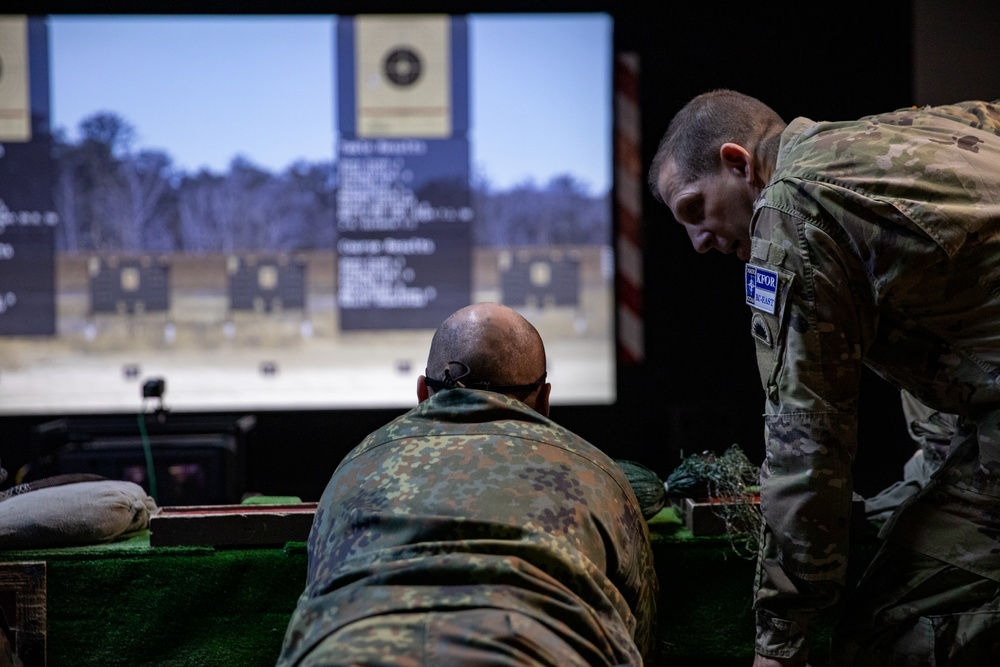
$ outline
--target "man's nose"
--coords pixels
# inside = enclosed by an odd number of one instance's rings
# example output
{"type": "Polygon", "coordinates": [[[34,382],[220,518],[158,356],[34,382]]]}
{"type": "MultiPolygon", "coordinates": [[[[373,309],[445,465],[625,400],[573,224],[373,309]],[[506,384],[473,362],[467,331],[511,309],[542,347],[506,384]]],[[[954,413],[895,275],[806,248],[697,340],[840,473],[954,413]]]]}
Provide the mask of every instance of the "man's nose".
{"type": "Polygon", "coordinates": [[[706,253],[714,247],[712,235],[709,232],[696,228],[691,227],[688,231],[693,248],[700,253],[706,253]]]}

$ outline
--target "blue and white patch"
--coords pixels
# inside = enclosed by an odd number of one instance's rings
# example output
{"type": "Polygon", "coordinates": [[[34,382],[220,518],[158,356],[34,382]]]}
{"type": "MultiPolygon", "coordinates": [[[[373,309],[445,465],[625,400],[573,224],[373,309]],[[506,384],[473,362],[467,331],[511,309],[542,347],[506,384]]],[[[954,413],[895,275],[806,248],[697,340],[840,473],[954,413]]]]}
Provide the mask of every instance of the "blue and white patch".
{"type": "Polygon", "coordinates": [[[748,305],[771,314],[775,313],[777,302],[778,276],[776,272],[757,266],[746,264],[745,269],[746,301],[748,305]]]}

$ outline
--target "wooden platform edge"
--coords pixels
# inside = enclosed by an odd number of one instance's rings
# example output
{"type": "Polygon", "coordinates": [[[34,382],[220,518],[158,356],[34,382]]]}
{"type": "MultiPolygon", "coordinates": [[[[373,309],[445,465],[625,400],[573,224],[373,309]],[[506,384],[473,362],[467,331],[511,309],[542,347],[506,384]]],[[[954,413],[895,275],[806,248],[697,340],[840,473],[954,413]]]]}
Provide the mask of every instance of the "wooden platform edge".
{"type": "Polygon", "coordinates": [[[162,507],[150,517],[150,545],[154,547],[175,546],[215,546],[226,547],[241,546],[245,547],[282,545],[290,541],[307,541],[317,503],[276,505],[229,505],[162,507]]]}

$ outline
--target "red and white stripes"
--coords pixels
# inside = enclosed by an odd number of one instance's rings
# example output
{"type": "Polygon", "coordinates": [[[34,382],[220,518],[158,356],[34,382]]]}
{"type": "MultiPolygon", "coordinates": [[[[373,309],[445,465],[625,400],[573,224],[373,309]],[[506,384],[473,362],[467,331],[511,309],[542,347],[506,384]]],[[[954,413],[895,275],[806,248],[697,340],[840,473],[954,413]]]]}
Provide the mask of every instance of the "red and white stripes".
{"type": "Polygon", "coordinates": [[[618,355],[620,364],[631,365],[642,363],[645,356],[643,314],[643,257],[641,228],[642,216],[642,190],[644,183],[641,149],[641,118],[639,102],[639,59],[637,53],[623,52],[615,55],[614,76],[615,99],[614,120],[615,127],[614,140],[616,188],[617,243],[616,282],[618,310],[618,355]]]}

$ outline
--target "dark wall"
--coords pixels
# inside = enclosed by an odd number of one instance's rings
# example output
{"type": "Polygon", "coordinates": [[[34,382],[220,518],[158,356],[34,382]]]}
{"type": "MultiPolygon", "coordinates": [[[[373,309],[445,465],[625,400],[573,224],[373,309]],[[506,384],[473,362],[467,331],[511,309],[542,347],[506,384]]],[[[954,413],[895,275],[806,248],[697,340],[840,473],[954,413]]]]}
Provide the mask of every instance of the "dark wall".
{"type": "Polygon", "coordinates": [[[914,0],[914,98],[917,105],[936,105],[971,99],[1000,100],[1000,72],[994,54],[996,37],[1000,32],[1000,8],[994,0],[958,0],[954,2],[943,2],[939,0],[914,0]]]}
{"type": "MultiPolygon", "coordinates": [[[[935,38],[933,22],[920,19],[919,45],[914,41],[914,10],[935,3],[844,1],[832,4],[791,2],[747,3],[675,2],[645,3],[643,10],[625,8],[639,3],[581,2],[379,2],[376,11],[506,11],[605,10],[616,15],[616,49],[636,52],[640,58],[643,161],[647,165],[671,116],[693,95],[719,87],[733,88],[766,101],[787,120],[797,116],[825,119],[854,117],[914,104],[914,49],[935,38]]],[[[742,287],[742,264],[730,256],[696,254],[666,208],[646,193],[644,204],[646,362],[619,369],[619,402],[613,406],[553,407],[552,417],[616,456],[644,462],[665,477],[683,454],[740,444],[757,463],[762,457],[762,399],[742,287]]],[[[400,412],[380,410],[258,414],[257,425],[249,434],[248,490],[316,499],[340,458],[365,435],[400,412]]],[[[865,377],[857,475],[858,490],[869,494],[897,477],[912,448],[906,441],[896,391],[871,375],[865,377]]],[[[143,6],[144,11],[374,12],[376,5],[332,0],[328,2],[260,3],[250,6],[224,2],[143,6]]],[[[0,417],[0,459],[9,470],[23,464],[36,426],[48,417],[0,417]]],[[[965,46],[980,53],[984,68],[994,62],[989,41],[965,46]]],[[[88,12],[86,1],[66,8],[52,2],[44,11],[88,12]]],[[[101,11],[131,11],[130,3],[101,3],[101,11]]],[[[952,57],[948,49],[937,49],[936,61],[952,57]]],[[[934,77],[950,70],[943,65],[933,68],[934,77]]]]}

